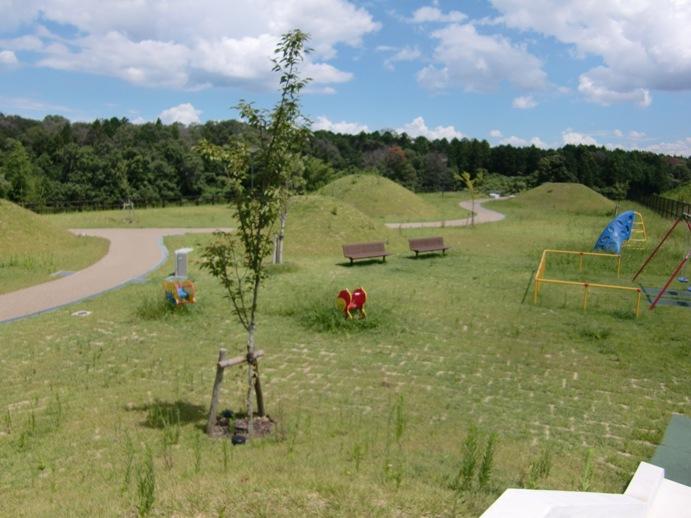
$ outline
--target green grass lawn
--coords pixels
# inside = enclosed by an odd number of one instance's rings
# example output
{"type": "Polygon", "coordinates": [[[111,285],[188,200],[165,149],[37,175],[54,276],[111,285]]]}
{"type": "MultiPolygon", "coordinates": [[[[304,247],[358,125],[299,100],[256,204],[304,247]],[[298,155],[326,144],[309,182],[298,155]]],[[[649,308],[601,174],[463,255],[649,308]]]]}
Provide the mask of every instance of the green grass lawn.
{"type": "Polygon", "coordinates": [[[228,205],[216,204],[218,205],[198,205],[170,206],[162,208],[136,209],[132,212],[124,210],[114,210],[64,213],[42,216],[52,223],[62,228],[165,228],[214,227],[229,227],[235,224],[228,205]]]}
{"type": "Polygon", "coordinates": [[[0,199],[0,294],[51,280],[54,273],[76,271],[84,268],[100,259],[108,250],[108,240],[91,237],[78,237],[36,215],[9,202],[0,199]]]}
{"type": "MultiPolygon", "coordinates": [[[[437,209],[440,219],[446,220],[459,219],[465,218],[470,216],[470,212],[460,207],[458,203],[472,199],[467,191],[460,192],[428,193],[417,193],[418,196],[432,205],[437,209]]],[[[485,195],[479,194],[477,199],[485,198],[485,195]]],[[[490,203],[489,208],[492,208],[490,203]]]]}
{"type": "MultiPolygon", "coordinates": [[[[673,411],[691,416],[690,310],[664,307],[633,319],[629,296],[594,296],[587,312],[580,310],[581,291],[544,288],[541,304],[521,303],[543,248],[590,249],[610,217],[535,206],[520,198],[491,204],[508,215],[503,222],[467,228],[382,232],[395,255],[387,261],[345,265],[329,225],[356,221],[339,205],[333,215],[317,196],[290,213],[299,220],[288,226],[285,267],[273,268],[260,297],[258,345],[268,353],[261,363],[267,408],[277,423],[273,436],[238,448],[203,434],[219,346],[241,355],[245,340],[216,281],[192,265],[200,302],[180,312],[165,309],[160,281],[172,266],[169,261],[151,279],[51,313],[0,326],[0,494],[0,515],[131,515],[146,506],[148,482],[155,478],[152,514],[163,516],[373,516],[477,516],[507,487],[521,486],[575,490],[587,483],[592,491],[621,492],[640,461],[650,459],[673,411]],[[489,436],[496,433],[496,447],[488,482],[463,484],[472,428],[477,430],[478,465],[489,436]],[[343,322],[334,311],[337,290],[365,286],[369,295],[367,321],[343,322]],[[454,248],[444,257],[409,258],[405,237],[424,234],[442,236],[454,248]],[[321,207],[332,216],[312,225],[306,220],[318,218],[321,207]],[[78,308],[93,312],[86,318],[70,316],[78,308]],[[593,476],[584,475],[588,456],[593,476]]],[[[658,283],[679,259],[685,238],[680,231],[643,278],[658,283]]],[[[221,406],[242,409],[245,374],[239,369],[227,372],[221,406]]],[[[643,259],[644,249],[624,252],[622,284],[643,259]]],[[[643,213],[650,235],[659,237],[669,223],[636,206],[643,213]]],[[[170,250],[186,245],[200,247],[208,236],[173,237],[165,241],[170,250]]],[[[609,275],[605,268],[592,265],[592,276],[609,275]]],[[[557,273],[569,274],[570,265],[564,262],[557,273]]]]}
{"type": "MultiPolygon", "coordinates": [[[[306,197],[294,196],[294,203],[300,204],[303,199],[316,196],[335,200],[339,206],[346,204],[372,219],[379,228],[382,221],[405,222],[463,218],[469,216],[470,212],[459,207],[458,203],[469,198],[466,192],[426,193],[416,194],[383,177],[368,175],[352,175],[332,182],[317,193],[306,197]]],[[[233,227],[236,223],[228,206],[222,205],[186,205],[147,209],[136,209],[132,212],[116,210],[62,213],[42,216],[45,220],[61,228],[146,228],[233,227]]]]}

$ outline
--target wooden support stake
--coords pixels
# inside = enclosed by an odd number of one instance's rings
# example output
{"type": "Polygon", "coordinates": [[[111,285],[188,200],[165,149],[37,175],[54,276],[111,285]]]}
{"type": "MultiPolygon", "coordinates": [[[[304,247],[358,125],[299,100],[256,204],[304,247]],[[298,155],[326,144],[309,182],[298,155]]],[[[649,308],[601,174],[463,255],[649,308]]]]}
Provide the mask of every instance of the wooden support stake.
{"type": "Polygon", "coordinates": [[[260,417],[265,417],[265,412],[263,396],[261,384],[260,382],[258,361],[257,363],[256,358],[257,356],[255,352],[255,360],[250,363],[250,368],[253,368],[255,393],[257,402],[257,412],[260,417]]]}
{"type": "Polygon", "coordinates": [[[252,362],[264,355],[264,350],[259,350],[254,352],[253,356],[247,355],[239,356],[222,360],[224,361],[219,360],[218,367],[224,368],[239,365],[248,361],[252,362]]]}
{"type": "Polygon", "coordinates": [[[213,435],[217,424],[217,417],[219,398],[220,388],[223,382],[224,370],[225,366],[221,365],[226,362],[227,350],[222,348],[219,351],[219,356],[216,375],[212,393],[211,401],[206,431],[208,435],[213,435]]]}

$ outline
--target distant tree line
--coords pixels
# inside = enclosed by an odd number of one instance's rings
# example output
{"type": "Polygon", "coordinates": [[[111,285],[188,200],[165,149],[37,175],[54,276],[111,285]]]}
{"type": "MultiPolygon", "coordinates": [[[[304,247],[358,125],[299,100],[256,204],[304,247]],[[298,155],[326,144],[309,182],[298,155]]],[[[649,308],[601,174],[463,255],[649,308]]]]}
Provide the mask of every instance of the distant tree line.
{"type": "MultiPolygon", "coordinates": [[[[257,138],[246,125],[234,120],[208,122],[200,125],[163,124],[159,122],[134,125],[125,118],[98,119],[90,123],[68,121],[63,117],[51,115],[40,121],[0,114],[0,196],[36,208],[59,205],[91,205],[114,206],[128,200],[142,204],[192,198],[202,202],[228,198],[230,191],[229,180],[219,165],[203,160],[194,147],[203,139],[220,146],[237,137],[251,142],[257,138]]],[[[603,147],[567,145],[557,150],[502,145],[491,147],[487,141],[474,139],[430,140],[389,131],[381,131],[348,135],[316,130],[309,140],[303,175],[302,190],[313,191],[342,175],[363,171],[383,175],[414,191],[441,191],[461,188],[458,179],[460,172],[483,176],[482,188],[507,193],[515,192],[549,181],[582,183],[612,198],[634,197],[663,192],[691,180],[691,158],[667,156],[643,151],[610,150],[603,147]]]]}

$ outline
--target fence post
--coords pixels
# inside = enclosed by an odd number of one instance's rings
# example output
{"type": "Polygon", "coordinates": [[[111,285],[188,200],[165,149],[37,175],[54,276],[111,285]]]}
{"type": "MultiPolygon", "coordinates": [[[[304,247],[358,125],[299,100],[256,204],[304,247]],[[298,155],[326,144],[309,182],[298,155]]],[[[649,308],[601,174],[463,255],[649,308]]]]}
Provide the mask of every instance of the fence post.
{"type": "Polygon", "coordinates": [[[653,194],[654,195],[641,196],[638,200],[639,202],[664,217],[671,218],[676,218],[681,216],[685,213],[691,213],[691,204],[677,200],[672,199],[653,194]]]}

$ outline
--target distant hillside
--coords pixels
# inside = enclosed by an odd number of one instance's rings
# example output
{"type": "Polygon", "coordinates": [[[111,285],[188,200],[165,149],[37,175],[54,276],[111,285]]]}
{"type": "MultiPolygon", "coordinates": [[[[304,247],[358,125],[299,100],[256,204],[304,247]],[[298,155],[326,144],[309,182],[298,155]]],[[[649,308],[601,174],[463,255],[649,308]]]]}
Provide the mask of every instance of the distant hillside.
{"type": "Polygon", "coordinates": [[[50,279],[50,274],[57,271],[74,271],[90,265],[107,252],[108,241],[97,238],[87,238],[75,236],[63,229],[58,228],[43,218],[10,202],[0,199],[0,294],[50,279]]]}
{"type": "Polygon", "coordinates": [[[593,190],[581,184],[573,183],[556,183],[548,182],[528,191],[519,194],[515,199],[518,204],[531,206],[548,210],[557,210],[566,212],[588,214],[605,214],[614,210],[615,203],[593,190]]]}
{"type": "Polygon", "coordinates": [[[662,196],[668,198],[686,202],[691,202],[691,182],[684,184],[662,194],[662,196]]]}
{"type": "Polygon", "coordinates": [[[414,193],[398,184],[384,177],[376,175],[349,175],[338,179],[319,189],[318,194],[330,196],[349,204],[371,217],[378,218],[384,218],[390,221],[397,220],[405,221],[431,219],[439,216],[437,209],[414,193]]]}
{"type": "Polygon", "coordinates": [[[397,234],[389,231],[381,224],[347,203],[330,197],[318,195],[293,196],[289,208],[285,243],[286,253],[289,259],[291,254],[300,255],[332,255],[337,257],[342,254],[341,244],[373,241],[398,240],[397,234]]]}

